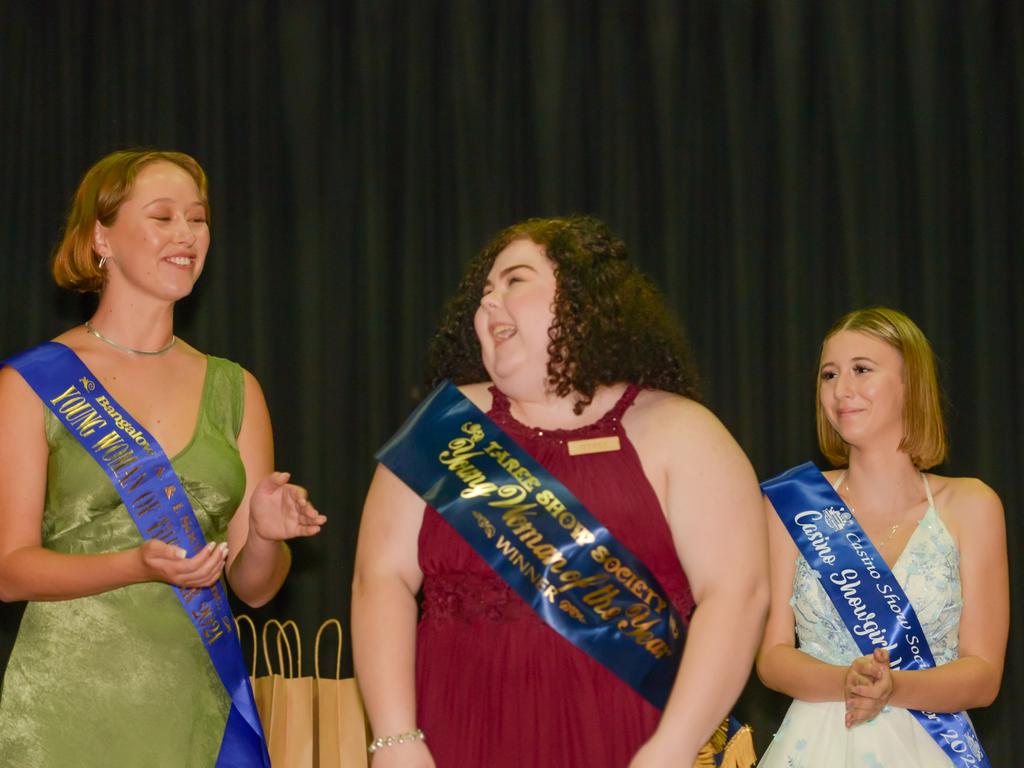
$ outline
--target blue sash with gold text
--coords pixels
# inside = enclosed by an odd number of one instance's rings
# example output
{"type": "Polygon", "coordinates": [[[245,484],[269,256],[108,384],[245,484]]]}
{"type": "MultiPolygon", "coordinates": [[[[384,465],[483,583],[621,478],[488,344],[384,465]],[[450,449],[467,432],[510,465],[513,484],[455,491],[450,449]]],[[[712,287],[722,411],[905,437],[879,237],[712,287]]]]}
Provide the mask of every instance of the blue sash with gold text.
{"type": "MultiPolygon", "coordinates": [[[[572,493],[455,387],[445,381],[423,401],[394,436],[379,451],[375,457],[438,512],[518,595],[554,630],[611,671],[656,708],[665,708],[685,644],[685,628],[664,591],[644,564],[611,535],[572,493]]],[[[724,735],[731,737],[741,726],[730,716],[724,735]]]]}
{"type": "MultiPolygon", "coordinates": [[[[109,477],[144,539],[154,538],[183,548],[191,558],[207,544],[191,506],[171,463],[155,439],[118,404],[72,350],[57,342],[46,342],[0,363],[16,369],[44,403],[109,477]]],[[[232,702],[216,764],[220,768],[270,768],[270,761],[224,587],[219,582],[210,588],[173,588],[195,628],[232,702]]]]}
{"type": "MultiPolygon", "coordinates": [[[[819,581],[863,655],[870,655],[876,647],[889,649],[891,667],[901,670],[921,670],[935,667],[935,662],[919,620],[908,598],[886,563],[837,493],[813,463],[807,462],[763,483],[761,488],[773,505],[804,558],[819,577],[819,581]]],[[[956,766],[991,766],[965,713],[938,713],[908,710],[956,766]]]]}

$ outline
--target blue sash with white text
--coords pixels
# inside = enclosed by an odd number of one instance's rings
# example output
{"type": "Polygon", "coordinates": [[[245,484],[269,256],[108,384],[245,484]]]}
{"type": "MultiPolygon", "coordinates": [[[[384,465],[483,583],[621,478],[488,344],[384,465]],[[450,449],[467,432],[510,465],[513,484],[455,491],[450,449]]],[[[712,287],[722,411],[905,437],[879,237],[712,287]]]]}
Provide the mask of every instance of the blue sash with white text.
{"type": "MultiPolygon", "coordinates": [[[[376,458],[436,510],[485,561],[551,628],[618,676],[649,703],[662,710],[668,699],[685,643],[685,628],[666,594],[642,561],[627,550],[573,494],[453,385],[445,381],[422,402],[395,435],[376,453],[376,458]]],[[[722,730],[727,739],[741,726],[731,716],[722,730]]]]}
{"type": "MultiPolygon", "coordinates": [[[[876,647],[889,649],[891,667],[901,670],[921,670],[935,667],[935,662],[916,612],[891,570],[851,513],[847,511],[841,498],[813,463],[807,462],[761,484],[762,490],[770,500],[804,558],[819,577],[819,581],[863,655],[870,655],[876,647]]],[[[991,766],[966,713],[938,713],[908,710],[956,766],[991,766]]]]}
{"type": "MultiPolygon", "coordinates": [[[[46,342],[0,363],[16,369],[44,403],[109,477],[144,539],[157,539],[183,548],[191,558],[207,544],[191,506],[171,463],[155,439],[120,406],[72,350],[57,342],[46,342]]],[[[209,588],[173,588],[197,632],[232,702],[216,764],[220,768],[270,768],[269,756],[224,588],[220,582],[209,588]]]]}

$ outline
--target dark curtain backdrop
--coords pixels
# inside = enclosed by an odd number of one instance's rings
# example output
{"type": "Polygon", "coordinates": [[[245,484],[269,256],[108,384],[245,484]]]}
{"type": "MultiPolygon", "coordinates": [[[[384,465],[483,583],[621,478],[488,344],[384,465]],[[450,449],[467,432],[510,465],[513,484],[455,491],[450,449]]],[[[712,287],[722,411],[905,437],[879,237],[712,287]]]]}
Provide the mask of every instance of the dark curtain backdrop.
{"type": "MultiPolygon", "coordinates": [[[[92,300],[58,293],[46,266],[74,186],[91,161],[125,144],[177,148],[198,156],[212,178],[213,246],[200,287],[180,310],[178,332],[199,348],[240,361],[262,380],[275,422],[278,463],[307,485],[331,521],[318,539],[295,544],[295,568],[280,596],[260,616],[296,617],[308,636],[327,615],[347,618],[354,543],[374,450],[409,411],[421,379],[423,349],[466,260],[497,228],[524,217],[584,210],[609,220],[688,326],[703,374],[707,401],[736,435],[762,477],[817,455],[813,429],[814,370],[819,339],[833,320],[850,308],[879,302],[900,307],[921,323],[941,359],[954,449],[945,473],[982,476],[1006,504],[1013,578],[1020,576],[1024,359],[1024,261],[1020,253],[1024,158],[1024,10],[1017,2],[918,0],[520,1],[184,1],[179,3],[0,0],[0,355],[8,355],[86,318],[92,300]]],[[[1014,590],[1014,624],[1002,694],[975,718],[997,766],[1015,764],[1010,717],[1024,706],[1024,645],[1020,641],[1021,592],[1014,590]]],[[[785,701],[752,681],[738,707],[764,744],[781,717],[785,701]]],[[[0,610],[2,658],[13,641],[21,606],[0,610]]]]}

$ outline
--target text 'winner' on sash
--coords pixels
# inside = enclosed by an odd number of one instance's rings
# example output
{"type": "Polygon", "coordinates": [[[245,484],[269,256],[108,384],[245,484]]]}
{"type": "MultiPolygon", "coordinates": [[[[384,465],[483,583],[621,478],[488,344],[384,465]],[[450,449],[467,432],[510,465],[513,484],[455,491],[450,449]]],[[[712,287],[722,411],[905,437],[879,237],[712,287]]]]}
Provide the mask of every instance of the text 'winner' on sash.
{"type": "MultiPolygon", "coordinates": [[[[1,363],[15,368],[54,415],[78,441],[111,480],[144,540],[155,538],[185,549],[189,558],[197,553],[207,544],[187,496],[169,460],[153,436],[118,403],[71,349],[60,343],[46,342],[1,363]]],[[[270,761],[229,605],[221,582],[210,588],[173,588],[197,632],[232,702],[216,764],[220,768],[270,768],[270,761]]]]}
{"type": "MultiPolygon", "coordinates": [[[[417,408],[399,430],[376,454],[377,459],[437,511],[501,578],[555,631],[617,675],[648,702],[663,710],[674,681],[685,642],[685,628],[664,591],[644,564],[611,535],[570,491],[449,382],[441,383],[417,408]]],[[[730,738],[741,726],[730,716],[726,732],[730,738]]]]}
{"type": "MultiPolygon", "coordinates": [[[[834,489],[813,463],[807,462],[763,483],[760,487],[773,505],[804,558],[819,577],[819,581],[863,655],[870,655],[876,647],[889,649],[891,667],[900,670],[921,670],[935,667],[935,662],[919,620],[907,596],[887,564],[834,489]]],[[[991,766],[966,713],[938,713],[908,710],[956,766],[991,766]]]]}

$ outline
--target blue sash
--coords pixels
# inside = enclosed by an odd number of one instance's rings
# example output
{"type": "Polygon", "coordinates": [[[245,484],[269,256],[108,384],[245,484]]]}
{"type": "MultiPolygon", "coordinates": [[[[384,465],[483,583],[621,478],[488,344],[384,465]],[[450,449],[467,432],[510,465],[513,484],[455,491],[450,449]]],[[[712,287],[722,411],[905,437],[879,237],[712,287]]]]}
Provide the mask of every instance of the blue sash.
{"type": "MultiPolygon", "coordinates": [[[[185,549],[189,557],[197,553],[207,544],[172,464],[154,438],[120,406],[71,349],[57,342],[46,342],[0,363],[15,368],[45,404],[109,477],[144,539],[155,538],[185,549]]],[[[270,768],[269,757],[226,595],[220,581],[210,588],[173,588],[199,636],[232,701],[217,761],[218,768],[270,768]]]]}
{"type": "MultiPolygon", "coordinates": [[[[819,581],[862,653],[869,656],[876,647],[889,649],[892,667],[902,670],[919,670],[935,667],[935,661],[913,606],[884,560],[839,496],[813,463],[807,462],[763,483],[762,490],[772,503],[805,560],[819,577],[819,581]]],[[[956,766],[991,766],[965,713],[937,713],[908,709],[956,766]]]]}
{"type": "MultiPolygon", "coordinates": [[[[375,457],[435,509],[515,592],[555,631],[610,670],[656,708],[665,708],[685,644],[685,628],[664,591],[644,564],[623,546],[566,488],[453,385],[445,381],[423,401],[394,436],[378,452],[375,457]]],[[[730,717],[729,738],[740,726],[730,717]]]]}

